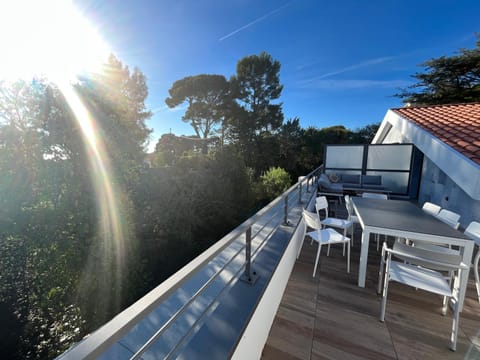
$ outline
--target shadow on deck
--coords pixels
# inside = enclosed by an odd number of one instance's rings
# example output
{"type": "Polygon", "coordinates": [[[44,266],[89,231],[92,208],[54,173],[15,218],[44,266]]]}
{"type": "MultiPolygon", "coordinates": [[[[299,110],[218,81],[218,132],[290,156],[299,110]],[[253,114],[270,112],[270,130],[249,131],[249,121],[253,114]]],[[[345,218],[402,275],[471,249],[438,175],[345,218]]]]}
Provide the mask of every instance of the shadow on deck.
{"type": "Polygon", "coordinates": [[[390,283],[385,324],[379,321],[380,305],[380,297],[376,293],[380,255],[376,250],[375,241],[371,240],[368,263],[366,288],[357,287],[361,230],[357,225],[352,250],[350,275],[346,271],[346,259],[342,255],[342,245],[332,246],[329,257],[326,256],[326,247],[322,251],[316,277],[312,277],[313,266],[318,245],[305,241],[299,258],[295,264],[262,354],[262,359],[453,359],[480,359],[480,305],[477,300],[473,276],[471,272],[463,310],[460,316],[457,352],[449,351],[452,316],[451,311],[445,316],[441,315],[442,300],[439,296],[392,282],[390,283]]]}

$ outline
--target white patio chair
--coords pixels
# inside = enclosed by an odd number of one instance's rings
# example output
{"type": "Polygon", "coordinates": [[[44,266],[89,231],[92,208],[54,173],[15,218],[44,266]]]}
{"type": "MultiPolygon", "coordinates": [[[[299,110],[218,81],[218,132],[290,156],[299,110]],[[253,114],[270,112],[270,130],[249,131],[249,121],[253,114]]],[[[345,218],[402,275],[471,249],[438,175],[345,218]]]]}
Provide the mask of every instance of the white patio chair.
{"type": "Polygon", "coordinates": [[[423,205],[422,209],[426,212],[433,216],[437,216],[441,209],[441,207],[440,206],[430,202],[425,202],[423,205]]]}
{"type": "MultiPolygon", "coordinates": [[[[353,224],[350,220],[333,217],[329,217],[328,206],[328,199],[324,196],[318,196],[316,200],[315,208],[318,215],[321,220],[321,224],[325,227],[331,227],[343,230],[343,235],[347,238],[347,230],[351,228],[353,234],[353,228],[352,228],[353,224]],[[321,216],[323,212],[324,217],[321,216]]],[[[329,255],[330,246],[328,245],[327,256],[329,255]]],[[[345,256],[345,245],[344,243],[343,254],[345,256]]]]}
{"type": "MultiPolygon", "coordinates": [[[[471,238],[475,241],[476,245],[480,247],[480,222],[472,221],[467,227],[464,232],[464,234],[471,238]]],[[[480,284],[478,268],[480,257],[480,248],[476,254],[475,259],[474,257],[473,267],[478,300],[480,303],[480,284]]]]}
{"type": "Polygon", "coordinates": [[[314,268],[312,277],[315,277],[316,272],[321,250],[322,245],[325,245],[341,243],[347,243],[347,272],[350,273],[350,239],[337,232],[337,231],[331,228],[327,228],[323,229],[319,219],[318,214],[310,212],[304,208],[303,213],[303,219],[304,233],[309,236],[318,243],[318,248],[316,256],[314,268]],[[307,232],[306,233],[307,227],[314,229],[313,231],[307,232]]]}
{"type": "MultiPolygon", "coordinates": [[[[365,192],[361,194],[363,198],[370,198],[377,199],[388,200],[388,196],[387,194],[379,193],[375,193],[365,192]]],[[[377,245],[377,251],[379,251],[380,236],[379,234],[375,234],[375,237],[377,245]]]]}
{"type": "Polygon", "coordinates": [[[389,282],[393,281],[430,292],[444,296],[442,314],[446,314],[448,302],[447,299],[454,298],[453,318],[450,349],[455,351],[457,339],[459,315],[458,296],[459,291],[452,290],[451,286],[440,271],[457,272],[459,277],[461,276],[461,271],[466,271],[469,267],[461,262],[462,258],[460,254],[451,254],[413,247],[396,241],[391,249],[384,243],[382,249],[382,257],[380,266],[378,290],[380,293],[382,281],[382,275],[384,276],[381,308],[380,315],[380,321],[384,322],[385,318],[387,295],[389,282]],[[392,255],[402,260],[402,262],[392,260],[392,255]],[[385,265],[385,271],[382,270],[385,265]]]}
{"type": "Polygon", "coordinates": [[[356,215],[349,195],[344,195],[345,203],[348,215],[347,221],[348,220],[352,222],[352,227],[351,245],[353,248],[354,243],[353,242],[354,238],[355,224],[360,224],[360,222],[357,216],[356,215]]]}
{"type": "Polygon", "coordinates": [[[459,224],[460,215],[452,211],[445,209],[441,209],[437,215],[436,216],[438,219],[452,227],[452,228],[457,229],[459,228],[460,222],[459,224]]]}

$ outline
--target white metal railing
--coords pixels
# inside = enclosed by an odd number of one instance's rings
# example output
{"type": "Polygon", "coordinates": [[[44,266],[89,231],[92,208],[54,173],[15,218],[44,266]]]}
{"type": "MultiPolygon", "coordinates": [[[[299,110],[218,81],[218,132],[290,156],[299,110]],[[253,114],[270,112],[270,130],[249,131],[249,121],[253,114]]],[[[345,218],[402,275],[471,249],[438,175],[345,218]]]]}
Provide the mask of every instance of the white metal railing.
{"type": "MultiPolygon", "coordinates": [[[[288,224],[289,210],[302,202],[302,192],[308,193],[316,188],[316,183],[319,173],[323,170],[322,165],[304,177],[278,197],[198,256],[154,289],[68,351],[60,356],[61,359],[93,359],[98,357],[119,340],[135,325],[196,274],[203,267],[229,246],[245,236],[245,243],[242,248],[236,249],[234,256],[216,271],[207,282],[203,285],[157,330],[130,359],[138,359],[168,328],[203,291],[235,259],[237,255],[245,249],[244,272],[240,279],[253,284],[257,276],[251,265],[251,259],[280,224],[288,224]],[[256,251],[252,252],[252,240],[258,240],[256,251]],[[263,241],[255,238],[263,237],[263,241]],[[278,215],[283,211],[283,216],[278,215]]],[[[232,277],[229,282],[237,279],[241,272],[241,267],[232,277]]],[[[209,311],[208,307],[200,317],[209,311]]],[[[179,345],[170,351],[171,355],[179,345]]],[[[180,343],[184,341],[187,334],[181,339],[180,343]]]]}

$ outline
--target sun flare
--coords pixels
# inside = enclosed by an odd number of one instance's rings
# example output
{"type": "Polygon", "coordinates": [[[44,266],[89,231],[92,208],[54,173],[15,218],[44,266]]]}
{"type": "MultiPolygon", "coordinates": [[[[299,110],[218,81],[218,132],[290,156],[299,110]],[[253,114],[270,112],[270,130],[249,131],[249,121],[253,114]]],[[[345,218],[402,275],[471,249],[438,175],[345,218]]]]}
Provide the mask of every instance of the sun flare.
{"type": "MultiPolygon", "coordinates": [[[[0,86],[2,80],[13,81],[19,79],[30,80],[36,77],[43,77],[58,87],[64,96],[82,132],[83,141],[88,155],[89,169],[97,200],[99,225],[98,234],[103,243],[103,256],[106,260],[113,255],[115,262],[115,271],[103,275],[107,283],[115,283],[115,291],[121,291],[123,263],[124,255],[125,227],[117,198],[121,193],[115,181],[103,139],[98,134],[96,117],[85,104],[75,88],[75,80],[79,75],[96,73],[101,71],[111,51],[90,23],[83,17],[70,0],[0,0],[0,86]]],[[[115,299],[119,299],[118,294],[111,294],[107,291],[99,296],[111,296],[115,299]]]]}
{"type": "Polygon", "coordinates": [[[75,7],[70,0],[9,0],[0,2],[0,40],[2,57],[0,68],[0,79],[30,78],[34,76],[44,76],[53,81],[66,81],[73,80],[77,74],[87,71],[94,71],[101,66],[111,51],[92,25],[87,20],[75,7]]]}

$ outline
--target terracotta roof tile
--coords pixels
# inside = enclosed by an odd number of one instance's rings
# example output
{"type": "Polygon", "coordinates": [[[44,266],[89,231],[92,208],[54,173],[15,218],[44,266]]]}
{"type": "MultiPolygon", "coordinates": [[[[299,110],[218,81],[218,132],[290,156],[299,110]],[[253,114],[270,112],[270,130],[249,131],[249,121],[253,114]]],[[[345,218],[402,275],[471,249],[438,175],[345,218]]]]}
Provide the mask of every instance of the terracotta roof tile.
{"type": "Polygon", "coordinates": [[[480,165],[480,103],[469,103],[467,104],[433,105],[434,106],[417,106],[391,109],[406,119],[421,127],[465,156],[480,165]]]}

